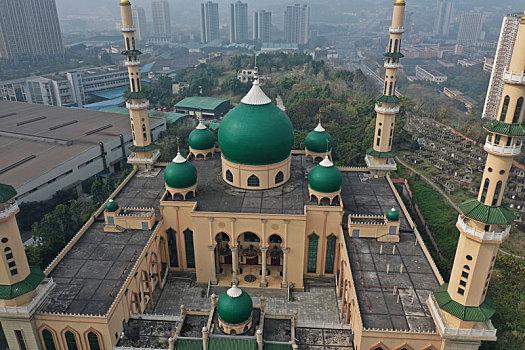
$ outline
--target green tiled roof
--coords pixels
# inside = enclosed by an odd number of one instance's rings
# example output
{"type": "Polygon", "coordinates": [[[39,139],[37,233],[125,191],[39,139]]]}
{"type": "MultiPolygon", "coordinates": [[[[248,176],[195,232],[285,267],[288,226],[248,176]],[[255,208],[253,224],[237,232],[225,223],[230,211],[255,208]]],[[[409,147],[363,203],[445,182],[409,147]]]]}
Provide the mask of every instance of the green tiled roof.
{"type": "MultiPolygon", "coordinates": [[[[211,350],[257,350],[257,344],[255,338],[241,337],[233,337],[223,336],[219,337],[215,336],[210,336],[208,349],[211,350]]],[[[177,346],[177,350],[179,349],[177,346]]]]}
{"type": "Polygon", "coordinates": [[[202,341],[201,339],[181,338],[177,338],[175,346],[177,350],[202,350],[202,341]]]}
{"type": "Polygon", "coordinates": [[[399,104],[400,102],[400,101],[398,97],[394,95],[388,96],[390,95],[383,95],[379,97],[376,100],[377,103],[382,103],[399,104]]]}
{"type": "Polygon", "coordinates": [[[405,56],[401,53],[399,52],[389,53],[391,52],[386,52],[385,54],[384,52],[384,57],[391,58],[395,58],[400,59],[398,58],[402,58],[405,56]]]}
{"type": "Polygon", "coordinates": [[[264,350],[285,350],[292,349],[292,348],[291,344],[285,343],[279,343],[265,342],[264,345],[264,350]]]}
{"type": "Polygon", "coordinates": [[[386,152],[380,152],[376,151],[372,148],[369,148],[366,152],[366,154],[377,158],[394,158],[396,154],[394,151],[386,152]]]}
{"type": "Polygon", "coordinates": [[[185,108],[193,109],[210,110],[214,110],[224,103],[229,101],[228,99],[224,99],[211,97],[193,96],[195,97],[190,97],[186,98],[179,102],[175,106],[176,108],[180,108],[187,109],[185,108]]]}
{"type": "Polygon", "coordinates": [[[495,309],[491,301],[487,299],[478,307],[464,306],[452,299],[447,290],[448,286],[447,282],[439,287],[437,289],[434,293],[435,298],[440,308],[458,318],[465,321],[472,321],[481,322],[489,320],[495,314],[495,309]]]}
{"type": "Polygon", "coordinates": [[[139,92],[127,92],[124,94],[124,98],[127,100],[134,99],[147,99],[147,97],[145,93],[141,91],[139,92]]]}
{"type": "Polygon", "coordinates": [[[39,267],[31,267],[31,271],[26,279],[13,285],[0,285],[0,299],[6,300],[10,300],[35,290],[45,277],[44,273],[42,271],[39,267]]]}
{"type": "Polygon", "coordinates": [[[129,147],[130,151],[135,152],[150,152],[154,150],[159,148],[159,146],[153,143],[147,146],[131,146],[129,147]]]}
{"type": "Polygon", "coordinates": [[[504,206],[488,206],[480,202],[476,199],[472,199],[462,203],[459,206],[464,215],[469,218],[490,225],[508,225],[512,223],[516,218],[513,212],[504,206]]]}
{"type": "Polygon", "coordinates": [[[483,126],[487,131],[509,136],[520,137],[525,137],[525,126],[521,124],[510,124],[495,120],[493,120],[483,126]]]}
{"type": "Polygon", "coordinates": [[[12,186],[5,184],[0,183],[0,203],[4,203],[15,197],[17,193],[15,189],[12,186]]]}
{"type": "Polygon", "coordinates": [[[121,52],[122,55],[127,56],[138,56],[142,54],[143,53],[139,50],[125,50],[121,52]]]}

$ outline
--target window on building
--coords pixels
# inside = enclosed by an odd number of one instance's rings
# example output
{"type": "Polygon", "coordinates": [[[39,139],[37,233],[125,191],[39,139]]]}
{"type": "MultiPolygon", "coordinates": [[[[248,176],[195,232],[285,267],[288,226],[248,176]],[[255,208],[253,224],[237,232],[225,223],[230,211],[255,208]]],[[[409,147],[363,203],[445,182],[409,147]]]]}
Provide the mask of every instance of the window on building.
{"type": "Polygon", "coordinates": [[[523,105],[524,99],[523,97],[520,97],[517,101],[515,110],[512,123],[518,123],[519,118],[521,114],[523,105]]]}
{"type": "Polygon", "coordinates": [[[395,39],[394,44],[394,52],[397,52],[398,50],[398,46],[399,40],[397,39],[395,39]]]}
{"type": "Polygon", "coordinates": [[[510,101],[510,96],[506,95],[508,96],[505,96],[501,112],[499,120],[502,121],[504,121],[507,114],[508,109],[510,101]]]}
{"type": "Polygon", "coordinates": [[[134,51],[136,48],[135,39],[136,38],[132,37],[132,47],[134,51]]]}
{"type": "Polygon", "coordinates": [[[74,333],[70,331],[66,331],[65,334],[65,338],[66,342],[67,350],[78,350],[77,341],[74,333]]]}
{"type": "Polygon", "coordinates": [[[4,254],[9,267],[10,272],[11,276],[14,276],[18,274],[16,263],[12,250],[10,247],[6,247],[4,250],[4,254]]]}
{"type": "Polygon", "coordinates": [[[88,335],[88,342],[90,350],[100,350],[100,346],[98,336],[95,332],[89,332],[88,335]]]}
{"type": "Polygon", "coordinates": [[[130,45],[129,38],[126,38],[126,49],[129,50],[130,50],[130,45]]]}
{"type": "Polygon", "coordinates": [[[463,295],[464,295],[465,291],[463,288],[459,287],[457,291],[458,294],[463,295]]]}
{"type": "Polygon", "coordinates": [[[487,194],[488,189],[490,184],[490,181],[487,177],[484,182],[484,183],[481,196],[480,198],[480,202],[483,203],[485,202],[487,194]]]}
{"type": "Polygon", "coordinates": [[[275,179],[275,184],[278,184],[284,181],[284,173],[281,171],[280,171],[276,174],[275,179]]]}
{"type": "Polygon", "coordinates": [[[307,268],[307,272],[312,273],[316,273],[317,269],[317,256],[318,246],[319,236],[314,233],[313,234],[309,236],[308,247],[308,255],[307,268]]]}
{"type": "Polygon", "coordinates": [[[45,350],[56,350],[56,347],[54,338],[53,334],[50,330],[46,329],[45,328],[42,332],[42,336],[45,348],[45,350]]]}
{"type": "Polygon", "coordinates": [[[502,186],[502,182],[501,180],[497,182],[495,191],[492,203],[492,206],[495,206],[497,204],[500,194],[502,186]]]}
{"type": "Polygon", "coordinates": [[[326,255],[325,266],[325,273],[333,273],[334,269],[334,265],[336,249],[336,240],[337,240],[335,235],[331,234],[327,239],[326,255]]]}
{"type": "Polygon", "coordinates": [[[188,268],[195,268],[195,261],[194,248],[193,233],[190,229],[186,229],[184,232],[185,245],[186,257],[186,263],[188,268]]]}
{"type": "Polygon", "coordinates": [[[248,187],[258,187],[260,186],[260,182],[258,177],[254,175],[252,175],[248,178],[247,183],[248,187]]]}
{"type": "Polygon", "coordinates": [[[230,170],[226,170],[226,180],[230,182],[233,182],[234,178],[233,180],[233,175],[231,171],[230,170]]]}
{"type": "Polygon", "coordinates": [[[24,339],[23,334],[21,330],[14,330],[15,335],[19,348],[19,350],[27,350],[26,344],[24,339]]]}

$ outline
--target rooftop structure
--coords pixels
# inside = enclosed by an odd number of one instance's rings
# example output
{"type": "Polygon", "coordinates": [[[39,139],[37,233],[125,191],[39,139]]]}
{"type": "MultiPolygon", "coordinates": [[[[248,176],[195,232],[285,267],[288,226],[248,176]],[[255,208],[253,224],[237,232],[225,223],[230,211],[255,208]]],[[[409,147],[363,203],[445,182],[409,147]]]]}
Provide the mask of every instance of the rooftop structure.
{"type": "MultiPolygon", "coordinates": [[[[128,119],[119,114],[107,113],[84,110],[5,101],[0,101],[0,146],[5,152],[0,161],[0,182],[12,185],[18,191],[17,198],[20,202],[36,201],[49,199],[59,190],[70,187],[78,186],[84,181],[101,172],[111,172],[123,164],[128,155],[132,137],[128,119]]],[[[152,123],[152,132],[155,139],[167,127],[163,118],[153,118],[152,123]]]]}
{"type": "Polygon", "coordinates": [[[424,66],[418,66],[420,65],[416,66],[416,77],[417,79],[431,82],[438,83],[439,84],[447,81],[448,77],[442,73],[433,68],[424,66]]]}
{"type": "Polygon", "coordinates": [[[230,107],[230,103],[229,100],[220,98],[195,96],[186,98],[179,102],[175,106],[175,111],[179,113],[184,113],[198,117],[209,119],[218,119],[225,115],[228,111],[230,107]]]}

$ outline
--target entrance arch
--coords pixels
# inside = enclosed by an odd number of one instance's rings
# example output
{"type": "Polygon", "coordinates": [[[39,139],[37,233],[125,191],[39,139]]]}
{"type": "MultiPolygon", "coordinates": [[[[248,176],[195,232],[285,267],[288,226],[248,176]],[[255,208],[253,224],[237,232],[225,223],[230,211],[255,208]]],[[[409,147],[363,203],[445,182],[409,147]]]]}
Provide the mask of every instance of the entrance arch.
{"type": "Polygon", "coordinates": [[[216,246],[215,251],[216,266],[219,275],[225,275],[230,276],[232,271],[232,255],[230,237],[225,232],[219,232],[215,237],[216,246]]]}
{"type": "Polygon", "coordinates": [[[250,232],[244,232],[238,236],[237,240],[238,244],[238,249],[239,279],[241,283],[245,283],[249,285],[254,284],[254,286],[262,274],[261,267],[261,238],[256,233],[250,232]]]}

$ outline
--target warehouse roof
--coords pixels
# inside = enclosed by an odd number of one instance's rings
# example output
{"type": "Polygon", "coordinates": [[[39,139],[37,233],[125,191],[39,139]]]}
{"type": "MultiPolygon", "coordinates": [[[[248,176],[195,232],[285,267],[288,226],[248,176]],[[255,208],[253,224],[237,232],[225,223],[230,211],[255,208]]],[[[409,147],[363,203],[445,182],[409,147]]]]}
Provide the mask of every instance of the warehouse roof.
{"type": "Polygon", "coordinates": [[[221,106],[224,103],[229,103],[229,99],[209,97],[195,96],[186,98],[179,102],[174,106],[177,108],[191,109],[202,110],[214,110],[221,106]]]}

